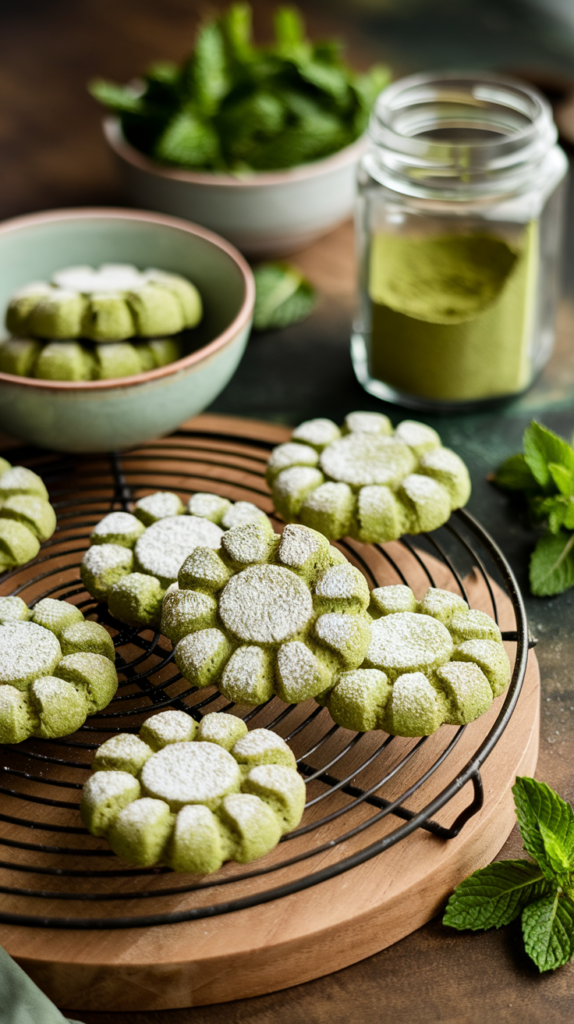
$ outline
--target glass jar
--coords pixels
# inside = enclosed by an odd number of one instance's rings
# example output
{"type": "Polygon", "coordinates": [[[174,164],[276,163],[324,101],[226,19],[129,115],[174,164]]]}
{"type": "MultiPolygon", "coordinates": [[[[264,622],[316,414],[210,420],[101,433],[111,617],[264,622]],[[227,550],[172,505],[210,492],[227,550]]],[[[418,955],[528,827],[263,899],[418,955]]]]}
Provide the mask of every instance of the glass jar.
{"type": "Polygon", "coordinates": [[[524,392],[549,358],[554,344],[554,324],[559,291],[566,156],[556,143],[557,134],[549,105],[535,89],[503,76],[445,73],[438,75],[416,75],[397,81],[379,95],[369,124],[370,146],[360,163],[357,223],[360,304],[352,340],[352,359],[357,378],[367,391],[382,399],[417,409],[445,412],[467,409],[524,392]]]}

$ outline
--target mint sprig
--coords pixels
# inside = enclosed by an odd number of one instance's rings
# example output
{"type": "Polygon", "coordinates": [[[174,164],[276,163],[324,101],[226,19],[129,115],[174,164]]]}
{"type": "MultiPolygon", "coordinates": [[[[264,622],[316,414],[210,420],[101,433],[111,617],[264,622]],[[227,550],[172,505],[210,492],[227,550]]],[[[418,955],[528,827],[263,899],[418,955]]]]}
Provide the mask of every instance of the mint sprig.
{"type": "Polygon", "coordinates": [[[511,456],[497,469],[492,481],[503,489],[523,493],[533,526],[544,528],[544,534],[538,539],[530,560],[530,587],[535,596],[552,596],[574,587],[574,448],[563,438],[533,420],[525,432],[523,441],[524,453],[511,456]]]}
{"type": "Polygon", "coordinates": [[[312,312],[317,300],[315,289],[295,266],[285,263],[276,262],[262,264],[254,270],[256,289],[256,297],[254,311],[253,330],[260,331],[279,329],[303,320],[312,312]]]}
{"type": "Polygon", "coordinates": [[[541,972],[552,970],[568,962],[574,954],[574,813],[571,806],[563,800],[547,785],[527,777],[518,777],[513,788],[517,818],[525,849],[533,859],[499,861],[477,871],[458,886],[449,900],[443,919],[444,924],[459,930],[483,930],[503,927],[520,916],[526,951],[541,972]]]}

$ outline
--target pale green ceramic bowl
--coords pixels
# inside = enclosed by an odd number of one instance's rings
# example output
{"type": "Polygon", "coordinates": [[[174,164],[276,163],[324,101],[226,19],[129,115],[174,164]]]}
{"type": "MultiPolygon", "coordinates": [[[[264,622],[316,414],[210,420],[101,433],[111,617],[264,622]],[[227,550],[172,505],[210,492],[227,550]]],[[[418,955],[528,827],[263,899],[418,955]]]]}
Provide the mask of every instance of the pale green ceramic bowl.
{"type": "Polygon", "coordinates": [[[169,433],[186,419],[204,410],[228,383],[244,352],[251,326],[255,293],[253,275],[241,254],[222,238],[201,227],[173,217],[142,211],[98,208],[63,210],[25,216],[0,224],[0,315],[2,319],[11,294],[27,282],[49,278],[56,269],[76,264],[98,265],[104,262],[128,262],[143,268],[150,266],[188,276],[198,287],[206,309],[201,325],[193,332],[192,351],[184,358],[159,369],[120,379],[77,383],[39,380],[0,373],[0,430],[42,447],[65,451],[85,452],[123,449],[169,433]]]}

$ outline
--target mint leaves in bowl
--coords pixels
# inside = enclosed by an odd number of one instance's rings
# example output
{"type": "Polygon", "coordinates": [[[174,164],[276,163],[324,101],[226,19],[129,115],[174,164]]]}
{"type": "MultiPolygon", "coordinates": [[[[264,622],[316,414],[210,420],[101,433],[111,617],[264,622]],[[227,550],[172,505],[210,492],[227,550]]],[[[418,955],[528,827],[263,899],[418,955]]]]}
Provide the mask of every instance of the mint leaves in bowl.
{"type": "Polygon", "coordinates": [[[113,115],[105,121],[105,136],[119,159],[131,199],[141,205],[184,216],[222,233],[248,254],[279,255],[296,250],[332,228],[352,212],[356,163],[364,148],[364,135],[373,101],[390,78],[387,68],[377,65],[365,74],[357,74],[345,63],[337,42],[314,43],[306,38],[302,17],[292,8],[279,8],[275,16],[275,42],[260,48],[252,40],[250,6],[235,3],[219,19],[204,23],[198,34],[192,54],[180,65],[164,61],[149,68],[138,83],[122,86],[100,80],[90,83],[90,91],[113,115]]]}

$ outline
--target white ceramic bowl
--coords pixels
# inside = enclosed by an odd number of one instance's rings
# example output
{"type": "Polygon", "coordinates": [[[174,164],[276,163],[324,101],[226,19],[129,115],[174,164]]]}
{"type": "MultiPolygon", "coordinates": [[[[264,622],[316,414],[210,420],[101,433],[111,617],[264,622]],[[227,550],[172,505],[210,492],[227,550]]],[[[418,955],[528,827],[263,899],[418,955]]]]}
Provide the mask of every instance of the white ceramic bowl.
{"type": "Polygon", "coordinates": [[[253,275],[242,256],[227,241],[189,222],[144,211],[95,208],[55,211],[16,218],[0,224],[0,317],[14,291],[29,281],[48,279],[58,268],[78,264],[98,265],[105,262],[128,262],[143,268],[153,266],[189,277],[197,286],[204,301],[204,318],[191,335],[194,347],[188,356],[155,370],[115,380],[72,382],[35,379],[0,373],[0,430],[43,447],[74,452],[106,451],[130,447],[171,432],[185,420],[206,408],[227,384],[241,359],[250,332],[255,294],[253,275]]]}
{"type": "Polygon", "coordinates": [[[127,192],[131,200],[139,206],[179,216],[201,224],[221,234],[249,256],[272,257],[284,255],[303,248],[348,218],[352,213],[355,199],[357,164],[367,145],[364,135],[342,150],[324,159],[283,171],[255,173],[248,177],[181,170],[156,164],[125,141],[118,118],[109,117],[104,122],[105,136],[119,163],[127,192]]]}

